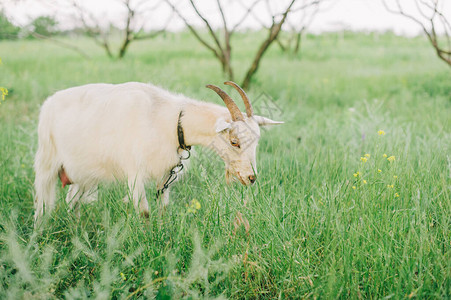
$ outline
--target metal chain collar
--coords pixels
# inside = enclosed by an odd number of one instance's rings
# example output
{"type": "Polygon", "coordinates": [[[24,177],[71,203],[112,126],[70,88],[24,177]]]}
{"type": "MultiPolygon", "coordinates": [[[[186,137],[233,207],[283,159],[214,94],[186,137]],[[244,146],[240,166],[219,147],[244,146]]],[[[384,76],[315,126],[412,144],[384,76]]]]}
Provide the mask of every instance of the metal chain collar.
{"type": "Polygon", "coordinates": [[[177,179],[177,176],[184,168],[182,161],[190,158],[191,152],[190,154],[191,146],[185,145],[184,134],[183,129],[181,123],[181,118],[183,115],[183,111],[180,111],[178,119],[177,131],[179,146],[177,150],[179,152],[180,150],[184,150],[188,152],[188,154],[185,158],[183,155],[183,151],[182,152],[179,157],[179,163],[170,170],[169,175],[166,181],[161,189],[157,190],[156,196],[157,200],[159,196],[164,193],[164,191],[168,189],[171,184],[177,179]]]}
{"type": "MultiPolygon", "coordinates": [[[[156,194],[156,195],[157,200],[159,196],[164,193],[164,191],[168,189],[171,184],[177,179],[177,175],[184,169],[184,166],[182,161],[185,160],[189,159],[191,154],[189,149],[185,149],[188,153],[189,154],[185,157],[182,156],[184,155],[180,155],[180,159],[179,163],[170,170],[169,175],[165,183],[164,183],[162,188],[158,190],[156,194]]],[[[180,147],[177,149],[181,149],[180,147]]]]}

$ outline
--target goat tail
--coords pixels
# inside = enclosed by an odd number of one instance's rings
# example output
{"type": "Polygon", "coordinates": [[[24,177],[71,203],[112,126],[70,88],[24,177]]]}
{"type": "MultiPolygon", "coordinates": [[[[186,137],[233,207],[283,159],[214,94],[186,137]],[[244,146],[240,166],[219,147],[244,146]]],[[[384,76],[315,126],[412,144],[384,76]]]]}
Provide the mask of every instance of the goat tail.
{"type": "Polygon", "coordinates": [[[62,164],[58,160],[58,155],[52,134],[52,113],[47,108],[44,102],[40,115],[38,127],[38,149],[35,158],[34,166],[35,172],[35,180],[34,184],[35,188],[35,197],[34,201],[35,215],[35,222],[44,212],[44,207],[47,212],[49,212],[54,208],[56,199],[56,185],[58,177],[58,171],[62,164]]]}

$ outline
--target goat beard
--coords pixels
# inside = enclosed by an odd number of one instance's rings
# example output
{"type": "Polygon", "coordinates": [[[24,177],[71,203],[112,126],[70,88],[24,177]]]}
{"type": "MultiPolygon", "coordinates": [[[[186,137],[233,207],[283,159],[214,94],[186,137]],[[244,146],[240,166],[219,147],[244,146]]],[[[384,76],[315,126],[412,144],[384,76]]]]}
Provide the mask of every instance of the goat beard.
{"type": "Polygon", "coordinates": [[[233,176],[232,176],[230,171],[228,169],[227,171],[226,169],[225,174],[226,183],[228,184],[232,183],[230,182],[233,181],[233,176]]]}
{"type": "Polygon", "coordinates": [[[233,182],[240,182],[244,185],[247,185],[239,175],[233,172],[228,169],[227,168],[225,174],[226,182],[227,184],[231,184],[233,182]]]}

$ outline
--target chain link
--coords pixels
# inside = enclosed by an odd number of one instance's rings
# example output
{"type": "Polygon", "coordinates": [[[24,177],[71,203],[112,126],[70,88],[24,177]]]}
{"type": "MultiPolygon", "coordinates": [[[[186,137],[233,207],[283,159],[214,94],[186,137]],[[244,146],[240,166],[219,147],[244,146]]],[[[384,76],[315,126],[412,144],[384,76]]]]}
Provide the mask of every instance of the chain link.
{"type": "MultiPolygon", "coordinates": [[[[185,157],[183,155],[183,151],[182,153],[179,157],[180,159],[179,163],[170,170],[169,175],[166,181],[161,189],[157,190],[156,197],[156,199],[158,199],[160,195],[164,193],[164,191],[168,189],[171,184],[177,179],[177,175],[184,169],[184,166],[182,161],[185,160],[189,159],[191,154],[190,151],[190,147],[188,147],[183,150],[187,151],[188,155],[185,157]]],[[[179,146],[178,150],[182,150],[179,146]]]]}

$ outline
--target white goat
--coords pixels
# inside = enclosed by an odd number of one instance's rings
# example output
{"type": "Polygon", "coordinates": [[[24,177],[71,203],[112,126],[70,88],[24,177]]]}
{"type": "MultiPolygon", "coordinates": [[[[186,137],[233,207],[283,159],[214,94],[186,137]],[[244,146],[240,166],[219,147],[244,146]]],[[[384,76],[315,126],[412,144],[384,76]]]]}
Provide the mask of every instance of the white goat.
{"type": "MultiPolygon", "coordinates": [[[[158,87],[148,84],[131,82],[122,84],[92,84],[71,88],[57,92],[46,100],[41,109],[38,130],[39,145],[35,160],[35,187],[36,191],[35,206],[35,219],[39,218],[45,210],[49,212],[54,208],[56,197],[56,184],[59,176],[63,186],[70,185],[66,200],[72,208],[81,200],[91,200],[96,198],[97,185],[102,182],[127,179],[130,192],[135,208],[148,215],[148,204],[145,194],[145,183],[149,180],[156,180],[159,188],[162,188],[171,171],[180,161],[181,154],[187,145],[200,145],[208,147],[216,151],[226,164],[226,178],[228,182],[232,175],[245,185],[251,185],[256,179],[256,149],[260,134],[259,125],[282,124],[260,116],[254,116],[250,102],[243,90],[233,82],[225,82],[237,89],[245,102],[247,115],[245,116],[230,97],[218,87],[210,85],[206,86],[219,94],[228,108],[190,99],[182,95],[176,95],[158,87]]],[[[169,200],[169,190],[165,189],[162,196],[165,206],[169,200]]]]}

